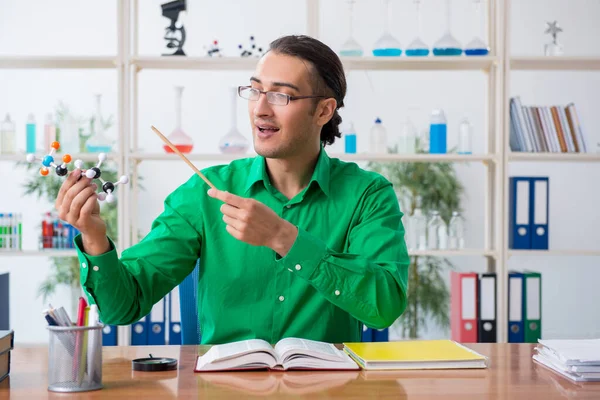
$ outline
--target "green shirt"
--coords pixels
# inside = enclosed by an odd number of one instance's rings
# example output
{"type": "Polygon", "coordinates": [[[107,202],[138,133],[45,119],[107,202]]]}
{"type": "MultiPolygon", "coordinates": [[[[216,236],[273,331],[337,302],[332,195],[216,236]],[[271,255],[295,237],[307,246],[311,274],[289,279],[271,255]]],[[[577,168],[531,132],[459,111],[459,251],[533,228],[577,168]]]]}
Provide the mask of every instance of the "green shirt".
{"type": "Polygon", "coordinates": [[[234,238],[226,231],[220,208],[222,202],[207,195],[208,186],[196,174],[166,198],[163,212],[153,221],[151,231],[141,242],[123,251],[120,260],[111,241],[111,251],[99,256],[91,256],[82,252],[81,237],[75,239],[80,262],[81,282],[91,303],[97,304],[104,324],[129,325],[148,314],[153,306],[192,272],[199,258],[198,306],[202,344],[214,344],[257,338],[273,343],[284,337],[299,337],[333,343],[360,341],[363,323],[369,327],[380,329],[390,326],[404,311],[407,301],[408,256],[399,206],[391,183],[378,174],[360,169],[357,165],[330,158],[322,149],[309,185],[289,201],[271,185],[263,157],[248,158],[202,170],[206,177],[218,188],[240,196],[253,198],[267,205],[281,217],[298,227],[298,236],[287,255],[281,257],[269,248],[249,245],[234,238]]]}

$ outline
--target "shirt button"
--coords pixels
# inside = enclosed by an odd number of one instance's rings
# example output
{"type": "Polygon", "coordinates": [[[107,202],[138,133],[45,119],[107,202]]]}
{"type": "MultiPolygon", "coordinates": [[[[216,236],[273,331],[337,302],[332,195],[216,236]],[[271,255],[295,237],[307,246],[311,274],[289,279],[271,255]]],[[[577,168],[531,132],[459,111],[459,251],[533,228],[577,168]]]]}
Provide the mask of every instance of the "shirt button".
{"type": "Polygon", "coordinates": [[[300,264],[297,264],[296,263],[295,268],[297,271],[301,270],[301,268],[302,268],[300,264]]]}
{"type": "Polygon", "coordinates": [[[289,209],[291,208],[291,204],[290,206],[289,204],[285,206],[288,210],[289,209]]]}
{"type": "Polygon", "coordinates": [[[81,262],[81,267],[84,268],[88,267],[87,266],[87,265],[84,261],[82,264],[81,262]]]}
{"type": "Polygon", "coordinates": [[[283,302],[285,300],[284,296],[279,296],[279,301],[283,302]]]}
{"type": "Polygon", "coordinates": [[[335,292],[334,292],[336,296],[339,296],[340,295],[340,291],[339,290],[335,290],[335,292]]]}
{"type": "Polygon", "coordinates": [[[93,269],[94,271],[98,271],[99,269],[99,267],[98,266],[94,266],[93,269]]]}

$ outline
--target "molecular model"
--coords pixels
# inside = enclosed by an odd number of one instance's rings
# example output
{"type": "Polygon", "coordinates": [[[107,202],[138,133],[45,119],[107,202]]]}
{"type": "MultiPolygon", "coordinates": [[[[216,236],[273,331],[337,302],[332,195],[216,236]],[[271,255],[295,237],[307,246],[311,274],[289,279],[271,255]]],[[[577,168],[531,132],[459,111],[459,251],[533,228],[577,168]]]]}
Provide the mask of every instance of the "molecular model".
{"type": "Polygon", "coordinates": [[[214,40],[208,48],[205,45],[204,48],[207,52],[207,56],[216,57],[221,57],[222,55],[221,48],[218,47],[218,41],[214,40]]]}
{"type": "MultiPolygon", "coordinates": [[[[115,199],[113,194],[117,185],[122,184],[126,184],[129,182],[129,178],[125,175],[121,176],[117,182],[113,183],[108,181],[104,181],[101,177],[101,169],[100,169],[102,162],[106,160],[106,156],[105,153],[98,153],[98,163],[96,166],[84,171],[82,169],[82,176],[86,175],[85,176],[90,179],[97,179],[101,181],[102,185],[102,189],[104,193],[99,193],[97,198],[101,201],[105,200],[109,203],[113,203],[115,199]]],[[[75,167],[81,169],[83,166],[83,160],[75,160],[75,167]]]]}
{"type": "Polygon", "coordinates": [[[51,143],[51,148],[49,154],[48,154],[42,158],[38,158],[33,154],[27,154],[26,159],[30,164],[36,161],[40,161],[42,164],[40,171],[41,176],[46,176],[50,173],[48,167],[54,168],[57,175],[60,176],[64,176],[68,174],[67,164],[71,162],[71,157],[68,153],[63,156],[63,162],[60,166],[56,164],[53,156],[54,152],[58,150],[60,146],[59,142],[55,141],[51,143]]]}
{"type": "Polygon", "coordinates": [[[254,36],[250,36],[250,49],[248,50],[244,49],[241,43],[237,46],[240,50],[240,56],[243,57],[250,57],[254,55],[254,56],[258,57],[262,56],[263,52],[263,51],[262,47],[258,47],[256,46],[254,36]]]}

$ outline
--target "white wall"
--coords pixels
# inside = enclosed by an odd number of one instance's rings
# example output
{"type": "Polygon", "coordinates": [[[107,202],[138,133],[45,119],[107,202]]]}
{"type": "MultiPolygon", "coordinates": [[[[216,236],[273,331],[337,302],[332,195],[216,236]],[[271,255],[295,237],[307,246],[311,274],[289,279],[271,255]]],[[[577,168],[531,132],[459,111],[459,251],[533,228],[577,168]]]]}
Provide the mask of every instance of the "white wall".
{"type": "MultiPolygon", "coordinates": [[[[486,76],[480,72],[352,72],[348,73],[348,94],[342,114],[345,122],[353,121],[358,132],[359,148],[367,148],[367,134],[374,118],[379,115],[393,136],[411,107],[418,107],[409,114],[420,129],[426,129],[430,108],[443,106],[448,118],[449,146],[456,144],[458,123],[463,114],[469,117],[475,128],[474,152],[485,150],[486,76]]],[[[116,1],[53,1],[52,6],[42,0],[0,0],[0,55],[16,54],[57,55],[108,55],[116,53],[116,1]]],[[[174,125],[174,85],[184,85],[183,128],[194,138],[197,152],[218,152],[218,138],[226,133],[231,123],[228,87],[246,83],[252,71],[220,72],[143,70],[139,76],[139,137],[144,151],[160,151],[161,144],[147,128],[152,124],[168,132],[174,125]]],[[[205,55],[203,47],[217,38],[227,55],[237,55],[237,43],[247,44],[248,35],[254,35],[262,47],[281,34],[306,33],[304,1],[240,0],[223,2],[191,0],[185,17],[188,39],[184,49],[189,55],[205,55]]],[[[104,93],[103,112],[116,114],[116,74],[112,71],[92,71],[0,70],[0,118],[8,111],[18,123],[19,147],[25,148],[24,122],[28,112],[34,112],[39,123],[61,98],[77,112],[92,115],[94,93],[104,93]]],[[[594,282],[600,277],[598,257],[514,257],[509,260],[509,269],[532,268],[543,272],[543,337],[600,337],[600,312],[589,306],[599,301],[594,282]]],[[[551,183],[550,220],[550,247],[599,249],[597,227],[600,217],[596,208],[598,165],[592,164],[518,163],[510,166],[510,174],[548,175],[551,183]]],[[[600,14],[600,1],[523,0],[512,2],[511,54],[540,55],[548,38],[544,35],[545,21],[557,19],[565,31],[560,36],[569,55],[600,54],[599,29],[592,17],[600,14]]],[[[590,145],[600,141],[600,116],[596,112],[600,87],[600,73],[543,72],[514,72],[511,77],[511,95],[520,95],[525,104],[576,103],[590,145]]],[[[46,342],[47,336],[40,313],[44,305],[34,296],[38,285],[50,271],[47,259],[0,257],[0,272],[11,271],[11,325],[17,332],[17,343],[46,342]]],[[[190,171],[183,163],[143,162],[140,168],[146,189],[139,198],[140,229],[145,234],[162,207],[165,196],[188,178],[190,171]]],[[[0,199],[0,210],[25,212],[25,247],[34,249],[40,214],[52,206],[31,198],[22,199],[19,184],[25,177],[22,170],[12,172],[13,163],[0,162],[1,187],[12,188],[0,199]]],[[[468,220],[468,247],[482,247],[485,167],[477,163],[455,166],[465,187],[464,206],[468,220]]],[[[140,2],[140,55],[160,55],[164,50],[163,32],[168,21],[160,15],[160,1],[144,0],[140,2]]],[[[347,10],[344,0],[321,0],[321,39],[336,50],[346,38],[347,10]]],[[[381,33],[381,10],[379,1],[358,0],[356,7],[355,36],[367,52],[381,33]]],[[[406,46],[414,34],[413,2],[392,0],[393,24],[391,31],[406,46]]],[[[424,40],[431,45],[444,32],[444,1],[425,0],[423,8],[424,40]]],[[[469,0],[453,0],[452,31],[464,45],[471,37],[469,0]]],[[[485,263],[479,256],[452,259],[460,270],[484,271],[485,263]]],[[[238,129],[249,138],[250,132],[244,102],[238,101],[238,129]]],[[[70,292],[64,287],[50,301],[69,307],[70,292]]],[[[444,337],[449,334],[431,326],[425,337],[444,337]]]]}

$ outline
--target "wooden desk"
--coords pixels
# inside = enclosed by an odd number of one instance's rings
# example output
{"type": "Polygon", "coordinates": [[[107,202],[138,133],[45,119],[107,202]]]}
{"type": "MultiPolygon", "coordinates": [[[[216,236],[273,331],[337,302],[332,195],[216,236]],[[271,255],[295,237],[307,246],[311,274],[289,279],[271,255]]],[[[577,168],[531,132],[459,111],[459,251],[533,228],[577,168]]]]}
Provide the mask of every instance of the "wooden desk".
{"type": "Polygon", "coordinates": [[[208,347],[184,346],[104,347],[103,352],[103,390],[74,394],[60,394],[47,391],[47,347],[17,348],[13,350],[10,377],[0,383],[0,399],[85,398],[99,398],[132,397],[138,400],[152,398],[169,399],[178,397],[195,398],[241,399],[251,397],[293,398],[304,397],[312,399],[323,398],[378,398],[385,397],[419,399],[433,398],[456,399],[550,399],[579,398],[600,399],[600,383],[575,384],[533,363],[531,358],[533,345],[525,344],[474,344],[468,346],[490,358],[491,367],[485,370],[403,371],[382,372],[366,371],[338,372],[261,372],[193,373],[193,367],[197,352],[203,354],[208,347]],[[150,352],[155,356],[173,357],[179,359],[179,370],[167,372],[137,372],[131,370],[131,359],[147,357],[150,352]]]}

